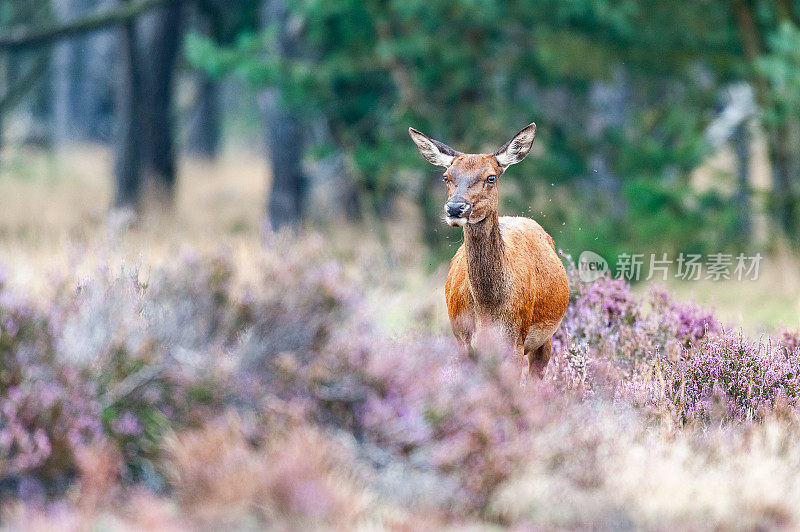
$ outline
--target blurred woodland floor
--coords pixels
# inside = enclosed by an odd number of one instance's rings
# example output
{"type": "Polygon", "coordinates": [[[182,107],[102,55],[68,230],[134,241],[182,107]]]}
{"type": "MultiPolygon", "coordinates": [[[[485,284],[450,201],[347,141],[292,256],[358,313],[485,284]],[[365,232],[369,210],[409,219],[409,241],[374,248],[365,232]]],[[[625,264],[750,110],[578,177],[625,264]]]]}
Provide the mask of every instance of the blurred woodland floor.
{"type": "MultiPolygon", "coordinates": [[[[190,158],[182,161],[174,209],[168,214],[152,206],[137,223],[123,213],[108,213],[112,198],[112,158],[104,148],[81,146],[57,154],[30,149],[8,151],[0,168],[0,195],[4,203],[0,215],[0,261],[11,281],[38,295],[44,276],[58,276],[60,271],[76,271],[88,277],[99,263],[113,267],[124,262],[143,266],[144,271],[168,262],[184,250],[203,252],[223,250],[234,258],[242,282],[258,277],[254,265],[264,237],[261,228],[268,169],[265,160],[244,151],[229,152],[214,163],[190,158]]],[[[368,292],[388,332],[404,330],[411,319],[430,323],[437,331],[448,328],[442,290],[447,265],[424,268],[427,253],[419,242],[420,229],[415,206],[402,202],[395,214],[398,223],[388,225],[388,251],[369,228],[336,223],[319,229],[329,244],[326,248],[353,268],[367,267],[363,262],[393,260],[397,278],[381,280],[368,292]]],[[[753,335],[800,326],[800,261],[788,252],[777,251],[764,259],[758,281],[669,281],[666,286],[677,299],[696,301],[713,306],[722,320],[753,335]]],[[[634,290],[644,293],[649,285],[641,282],[634,290]]]]}
{"type": "MultiPolygon", "coordinates": [[[[245,151],[228,153],[215,162],[183,159],[173,208],[169,214],[151,202],[144,216],[132,224],[132,216],[108,210],[113,201],[112,158],[106,150],[92,146],[83,146],[58,154],[32,150],[9,153],[0,169],[0,193],[5,207],[0,211],[0,262],[10,283],[44,299],[52,295],[40,292],[52,284],[41,281],[71,271],[90,278],[103,263],[113,270],[123,264],[140,266],[143,272],[165,265],[183,253],[207,254],[221,251],[233,259],[240,284],[260,279],[257,267],[265,236],[262,228],[266,189],[269,183],[267,162],[245,151]]],[[[378,270],[385,272],[385,261],[391,260],[399,276],[391,279],[379,278],[366,292],[387,332],[404,330],[411,321],[428,323],[438,331],[448,327],[443,291],[446,265],[424,269],[425,250],[418,240],[419,226],[414,223],[414,207],[406,203],[398,206],[398,217],[405,221],[387,229],[390,252],[381,244],[375,232],[341,222],[317,229],[324,233],[326,251],[353,269],[368,270],[371,263],[380,263],[378,270]]],[[[293,238],[287,234],[269,238],[293,238]]]]}

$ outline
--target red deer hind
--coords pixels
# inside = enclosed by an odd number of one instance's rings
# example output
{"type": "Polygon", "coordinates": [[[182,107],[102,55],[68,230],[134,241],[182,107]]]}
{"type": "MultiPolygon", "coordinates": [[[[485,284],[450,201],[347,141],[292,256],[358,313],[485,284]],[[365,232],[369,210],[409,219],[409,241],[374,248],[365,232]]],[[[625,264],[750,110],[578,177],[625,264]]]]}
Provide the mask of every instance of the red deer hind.
{"type": "Polygon", "coordinates": [[[411,128],[409,132],[424,158],[434,165],[445,167],[444,178],[449,196],[444,208],[446,223],[463,228],[464,242],[451,261],[445,288],[447,306],[453,332],[463,353],[469,352],[474,332],[488,326],[501,326],[528,372],[541,378],[551,356],[551,340],[565,313],[569,296],[566,272],[555,250],[554,241],[537,222],[525,217],[498,217],[498,180],[508,167],[523,160],[530,150],[535,136],[536,126],[532,123],[523,129],[493,154],[464,154],[411,128]]]}

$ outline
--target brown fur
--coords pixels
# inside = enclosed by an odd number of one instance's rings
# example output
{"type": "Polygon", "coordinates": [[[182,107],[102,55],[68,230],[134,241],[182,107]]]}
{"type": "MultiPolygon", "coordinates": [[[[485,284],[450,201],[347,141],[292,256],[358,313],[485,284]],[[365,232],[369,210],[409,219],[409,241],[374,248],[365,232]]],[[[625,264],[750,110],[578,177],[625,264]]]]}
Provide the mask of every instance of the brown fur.
{"type": "Polygon", "coordinates": [[[448,201],[445,208],[447,223],[464,226],[464,243],[452,258],[445,288],[447,307],[453,331],[463,352],[469,351],[474,333],[481,328],[500,325],[520,357],[526,370],[541,378],[551,355],[551,340],[565,313],[569,297],[566,272],[555,250],[553,239],[534,220],[517,217],[498,217],[498,180],[506,168],[523,160],[530,150],[535,137],[536,125],[531,123],[493,154],[464,154],[409,127],[409,134],[425,159],[434,165],[446,167],[444,176],[448,191],[448,201]]]}
{"type": "Polygon", "coordinates": [[[466,155],[456,158],[445,174],[448,178],[448,189],[451,198],[456,195],[472,205],[471,222],[464,226],[464,243],[452,258],[445,288],[447,307],[453,331],[464,352],[468,349],[476,329],[485,325],[498,324],[504,329],[527,369],[536,376],[542,377],[550,357],[551,335],[560,322],[566,310],[569,296],[566,272],[555,250],[553,239],[532,219],[517,217],[497,217],[497,187],[486,182],[486,175],[501,175],[502,171],[491,155],[466,155]]]}

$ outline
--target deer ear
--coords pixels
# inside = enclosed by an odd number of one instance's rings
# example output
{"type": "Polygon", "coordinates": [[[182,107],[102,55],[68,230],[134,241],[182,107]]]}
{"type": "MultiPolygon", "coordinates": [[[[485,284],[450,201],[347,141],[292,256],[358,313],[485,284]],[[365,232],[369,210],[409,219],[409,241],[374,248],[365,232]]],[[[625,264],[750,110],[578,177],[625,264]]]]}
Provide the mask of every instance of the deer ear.
{"type": "Polygon", "coordinates": [[[427,160],[432,164],[445,167],[449,167],[453,161],[461,153],[448,146],[440,142],[430,138],[413,128],[409,127],[409,134],[423,156],[427,160]]]}
{"type": "Polygon", "coordinates": [[[531,123],[520,131],[509,141],[493,154],[499,165],[504,169],[523,160],[528,154],[534,141],[536,130],[536,123],[531,123]]]}

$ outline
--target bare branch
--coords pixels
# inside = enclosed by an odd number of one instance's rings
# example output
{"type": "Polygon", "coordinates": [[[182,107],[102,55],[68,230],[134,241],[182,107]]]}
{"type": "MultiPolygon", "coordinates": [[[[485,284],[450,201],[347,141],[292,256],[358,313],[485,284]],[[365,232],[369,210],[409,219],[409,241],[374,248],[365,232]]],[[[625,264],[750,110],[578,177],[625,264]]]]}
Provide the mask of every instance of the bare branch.
{"type": "Polygon", "coordinates": [[[124,23],[160,6],[175,2],[186,2],[192,0],[142,0],[141,2],[133,3],[102,13],[90,15],[80,19],[57,25],[42,30],[24,31],[13,31],[8,35],[0,37],[0,51],[11,52],[51,45],[57,41],[68,38],[86,34],[124,23]]]}

